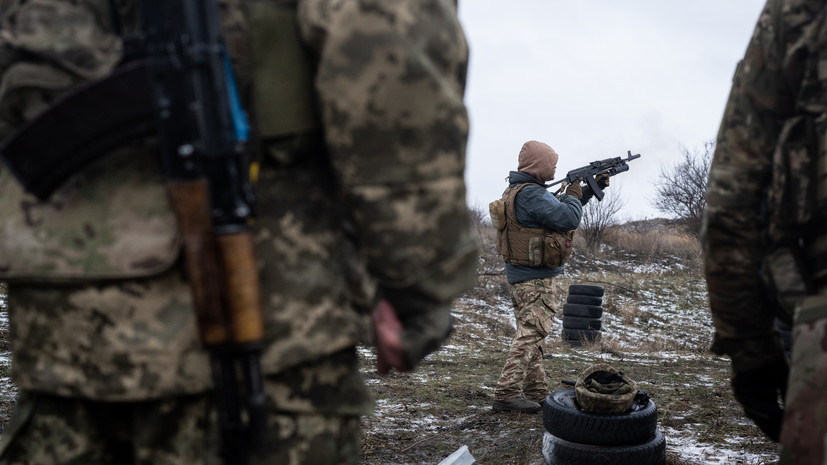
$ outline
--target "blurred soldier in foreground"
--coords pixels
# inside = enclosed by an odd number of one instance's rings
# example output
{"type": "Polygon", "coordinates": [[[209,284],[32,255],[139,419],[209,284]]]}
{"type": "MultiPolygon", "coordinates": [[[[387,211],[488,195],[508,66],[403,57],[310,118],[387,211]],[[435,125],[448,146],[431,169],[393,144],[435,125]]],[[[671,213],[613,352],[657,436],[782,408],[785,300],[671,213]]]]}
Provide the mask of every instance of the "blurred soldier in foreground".
{"type": "MultiPolygon", "coordinates": [[[[514,309],[517,331],[495,390],[492,406],[494,411],[538,412],[549,390],[543,365],[542,342],[552,328],[555,297],[552,279],[564,272],[564,265],[570,255],[575,229],[579,226],[582,215],[582,207],[594,194],[590,187],[583,188],[579,182],[570,183],[559,199],[547,190],[544,184],[554,178],[559,155],[547,144],[536,141],[527,141],[519,153],[517,171],[512,171],[508,178],[509,184],[501,200],[493,202],[491,208],[492,222],[498,230],[497,251],[505,259],[507,279],[511,287],[511,298],[514,309]]],[[[598,185],[602,188],[609,184],[608,174],[597,178],[598,185]]]]}
{"type": "MultiPolygon", "coordinates": [[[[370,412],[373,405],[359,372],[355,345],[369,337],[372,313],[379,371],[410,370],[449,335],[451,299],[473,283],[477,249],[469,231],[463,178],[468,121],[463,96],[468,52],[453,0],[328,2],[317,0],[246,2],[248,17],[237,0],[220,1],[224,33],[244,98],[253,80],[255,111],[258,214],[255,231],[267,335],[261,359],[268,412],[266,435],[249,456],[250,463],[311,464],[358,464],[360,448],[359,416],[370,412]]],[[[69,180],[44,203],[25,193],[4,168],[0,181],[0,279],[8,281],[14,381],[21,390],[12,424],[4,433],[0,463],[209,464],[220,462],[208,356],[199,343],[187,275],[181,259],[181,239],[162,184],[155,142],[153,138],[128,142],[69,180]]],[[[126,35],[139,28],[136,2],[38,0],[30,2],[0,1],[0,142],[76,86],[108,75],[125,58],[116,23],[126,35]]]]}
{"type": "Polygon", "coordinates": [[[783,444],[781,464],[825,464],[825,438],[827,434],[827,349],[823,343],[827,335],[827,210],[827,162],[824,143],[827,132],[827,95],[825,91],[827,55],[826,1],[770,0],[763,10],[743,61],[739,63],[721,126],[709,178],[703,236],[706,276],[715,331],[714,351],[732,358],[732,390],[746,413],[768,437],[783,444]],[[772,327],[775,318],[794,323],[791,369],[772,327]]]}

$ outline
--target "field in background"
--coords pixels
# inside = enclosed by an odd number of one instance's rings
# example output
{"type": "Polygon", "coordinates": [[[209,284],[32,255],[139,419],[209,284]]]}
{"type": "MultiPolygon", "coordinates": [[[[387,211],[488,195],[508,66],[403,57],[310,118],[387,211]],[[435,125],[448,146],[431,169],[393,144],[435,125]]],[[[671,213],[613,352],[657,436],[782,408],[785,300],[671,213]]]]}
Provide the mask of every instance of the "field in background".
{"type": "MultiPolygon", "coordinates": [[[[671,228],[667,222],[639,222],[612,229],[601,247],[591,251],[578,240],[566,274],[557,281],[557,299],[561,307],[570,284],[598,284],[605,287],[602,341],[580,348],[571,348],[560,339],[561,320],[557,317],[554,330],[544,343],[545,366],[552,390],[561,389],[560,379],[573,379],[591,363],[606,362],[625,372],[654,399],[659,411],[658,425],[667,440],[667,465],[763,465],[777,462],[777,450],[744,415],[729,389],[729,361],[708,352],[713,332],[709,315],[705,283],[700,270],[700,250],[697,241],[671,228]]],[[[543,465],[541,446],[544,429],[540,415],[492,412],[490,405],[494,388],[515,330],[501,259],[493,252],[493,231],[483,223],[477,226],[483,247],[478,284],[455,304],[456,330],[441,350],[427,358],[416,373],[378,377],[370,367],[374,361],[373,351],[362,348],[363,372],[377,400],[377,414],[363,419],[363,448],[365,465],[436,464],[465,444],[480,464],[543,465]]]]}
{"type": "MultiPolygon", "coordinates": [[[[545,366],[553,389],[561,388],[560,379],[572,379],[593,362],[607,362],[625,372],[649,393],[659,409],[659,426],[667,440],[667,465],[759,465],[776,463],[777,451],[743,415],[729,388],[729,362],[706,351],[712,336],[705,286],[700,271],[700,254],[697,242],[673,230],[666,221],[629,223],[609,231],[603,246],[590,250],[578,239],[566,274],[557,281],[559,307],[564,302],[569,284],[599,284],[605,287],[602,341],[582,348],[570,348],[559,339],[560,318],[544,346],[545,366]]],[[[543,465],[541,447],[543,427],[540,415],[493,413],[490,407],[493,390],[515,329],[501,260],[493,251],[493,230],[482,222],[478,226],[482,249],[478,285],[457,301],[453,310],[456,320],[455,331],[442,349],[428,357],[415,373],[378,377],[372,369],[375,356],[370,348],[360,348],[364,376],[377,401],[376,414],[363,419],[362,451],[365,465],[436,464],[465,444],[479,464],[503,465],[510,464],[543,465]]],[[[13,405],[15,390],[8,377],[9,361],[4,289],[0,289],[0,427],[5,422],[13,405]]]]}

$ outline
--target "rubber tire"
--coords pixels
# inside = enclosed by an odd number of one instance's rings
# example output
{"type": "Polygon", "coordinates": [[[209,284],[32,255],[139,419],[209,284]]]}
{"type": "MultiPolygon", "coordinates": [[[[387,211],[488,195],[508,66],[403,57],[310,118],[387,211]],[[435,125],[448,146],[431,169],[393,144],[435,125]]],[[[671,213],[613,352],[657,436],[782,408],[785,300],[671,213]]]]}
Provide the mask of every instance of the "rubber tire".
{"type": "Polygon", "coordinates": [[[562,327],[568,329],[576,329],[599,330],[601,329],[602,321],[598,318],[589,318],[569,316],[563,316],[562,321],[562,327]]]}
{"type": "Polygon", "coordinates": [[[570,294],[567,298],[567,303],[574,304],[579,304],[601,306],[602,304],[602,297],[590,296],[574,294],[570,294]]]}
{"type": "Polygon", "coordinates": [[[542,449],[544,459],[547,465],[569,465],[578,464],[601,465],[664,465],[666,461],[666,442],[662,433],[656,430],[652,438],[643,443],[632,445],[626,445],[615,447],[581,444],[568,441],[554,436],[548,432],[544,433],[542,449]]]}
{"type": "Polygon", "coordinates": [[[603,311],[603,307],[599,306],[578,304],[567,304],[569,303],[563,305],[563,316],[569,316],[589,318],[601,318],[603,311]]]}
{"type": "Polygon", "coordinates": [[[543,421],[546,431],[558,438],[575,443],[602,446],[613,446],[645,443],[653,437],[657,428],[657,409],[651,398],[647,405],[641,409],[621,414],[604,414],[584,412],[579,409],[576,403],[575,389],[573,387],[554,391],[546,398],[542,408],[543,421]]]}
{"type": "Polygon", "coordinates": [[[570,347],[581,347],[585,344],[584,343],[581,339],[563,339],[563,342],[567,343],[570,347]]]}
{"type": "Polygon", "coordinates": [[[564,327],[562,330],[561,335],[563,339],[580,339],[586,341],[593,342],[600,339],[601,335],[601,330],[579,329],[569,329],[564,327]]]}
{"type": "Polygon", "coordinates": [[[578,295],[602,297],[604,294],[604,289],[602,286],[594,285],[581,285],[573,284],[569,286],[569,295],[574,294],[578,295]]]}

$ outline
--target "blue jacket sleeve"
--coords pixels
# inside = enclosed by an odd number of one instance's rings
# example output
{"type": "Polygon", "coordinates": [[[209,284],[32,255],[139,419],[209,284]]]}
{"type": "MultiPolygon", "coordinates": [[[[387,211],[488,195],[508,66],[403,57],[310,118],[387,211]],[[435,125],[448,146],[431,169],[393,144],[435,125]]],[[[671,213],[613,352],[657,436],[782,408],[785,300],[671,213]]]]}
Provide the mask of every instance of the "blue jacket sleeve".
{"type": "Polygon", "coordinates": [[[528,227],[540,227],[563,231],[575,230],[579,226],[582,216],[582,207],[580,201],[575,197],[564,194],[559,200],[554,195],[543,188],[530,186],[525,188],[518,194],[516,199],[517,221],[521,224],[528,227]]]}

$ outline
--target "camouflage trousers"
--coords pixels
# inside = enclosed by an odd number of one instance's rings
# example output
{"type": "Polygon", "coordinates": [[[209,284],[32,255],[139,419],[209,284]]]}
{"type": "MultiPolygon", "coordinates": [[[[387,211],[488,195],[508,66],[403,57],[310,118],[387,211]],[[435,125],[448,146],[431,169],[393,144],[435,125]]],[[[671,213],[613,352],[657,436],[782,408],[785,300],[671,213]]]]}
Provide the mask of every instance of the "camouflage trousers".
{"type": "Polygon", "coordinates": [[[514,284],[511,288],[511,297],[515,316],[517,332],[511,344],[507,358],[494,392],[494,398],[500,400],[522,397],[540,402],[549,394],[545,371],[542,364],[543,356],[542,343],[550,331],[553,322],[554,308],[554,291],[551,277],[531,280],[514,284]]]}
{"type": "MultiPolygon", "coordinates": [[[[75,464],[94,465],[221,465],[219,431],[210,393],[141,402],[102,402],[21,391],[12,420],[0,445],[0,465],[36,464],[41,465],[75,464]]],[[[268,398],[268,427],[262,443],[250,451],[249,465],[282,464],[288,465],[327,464],[356,465],[360,458],[360,414],[370,410],[372,403],[364,390],[352,385],[359,372],[339,377],[331,367],[341,366],[340,359],[352,360],[356,356],[349,351],[312,366],[292,369],[289,373],[268,377],[264,382],[268,398]],[[327,383],[318,383],[319,379],[340,382],[336,397],[325,394],[327,383]],[[325,403],[339,405],[338,412],[330,412],[325,403]],[[321,396],[329,399],[312,404],[312,399],[321,396]],[[323,411],[311,411],[307,407],[317,407],[323,411]],[[285,411],[284,406],[301,411],[285,411]]]]}
{"type": "Polygon", "coordinates": [[[785,410],[781,436],[782,449],[779,465],[827,465],[827,294],[806,299],[796,309],[793,331],[793,340],[790,375],[785,402],[785,410]]]}

